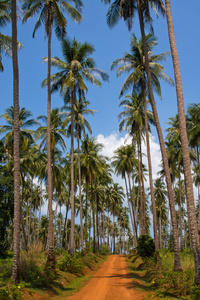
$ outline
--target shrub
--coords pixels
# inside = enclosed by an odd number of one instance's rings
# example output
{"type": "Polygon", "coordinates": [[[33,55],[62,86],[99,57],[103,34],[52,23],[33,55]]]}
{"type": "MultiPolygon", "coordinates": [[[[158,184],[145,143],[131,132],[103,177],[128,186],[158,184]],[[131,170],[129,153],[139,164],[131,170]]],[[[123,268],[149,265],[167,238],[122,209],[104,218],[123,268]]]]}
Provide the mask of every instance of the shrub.
{"type": "Polygon", "coordinates": [[[39,259],[39,257],[38,253],[34,253],[34,251],[30,250],[27,252],[22,252],[21,254],[20,267],[20,275],[23,281],[24,280],[26,283],[30,283],[33,287],[48,287],[55,277],[55,274],[51,272],[45,268],[46,259],[39,259]]]}
{"type": "Polygon", "coordinates": [[[137,247],[136,247],[138,255],[140,255],[142,258],[149,257],[153,256],[155,252],[155,245],[154,241],[150,235],[146,234],[147,235],[140,235],[140,238],[139,236],[137,247]]]}
{"type": "Polygon", "coordinates": [[[194,279],[194,270],[186,270],[188,271],[180,272],[173,272],[175,271],[166,272],[162,278],[158,278],[156,281],[156,284],[161,287],[164,292],[171,292],[177,295],[178,296],[183,296],[190,295],[191,291],[191,286],[193,285],[194,279]]]}
{"type": "Polygon", "coordinates": [[[9,288],[7,287],[5,288],[1,288],[0,291],[0,300],[6,300],[10,299],[15,300],[21,300],[21,293],[20,286],[16,286],[14,285],[9,288]]]}
{"type": "Polygon", "coordinates": [[[59,270],[67,272],[78,275],[82,275],[83,274],[82,270],[83,272],[84,265],[80,257],[73,257],[68,253],[66,252],[60,259],[57,264],[57,266],[59,270]]]}
{"type": "Polygon", "coordinates": [[[199,300],[200,298],[200,287],[195,285],[195,286],[192,287],[191,292],[191,299],[195,300],[199,300]]]}

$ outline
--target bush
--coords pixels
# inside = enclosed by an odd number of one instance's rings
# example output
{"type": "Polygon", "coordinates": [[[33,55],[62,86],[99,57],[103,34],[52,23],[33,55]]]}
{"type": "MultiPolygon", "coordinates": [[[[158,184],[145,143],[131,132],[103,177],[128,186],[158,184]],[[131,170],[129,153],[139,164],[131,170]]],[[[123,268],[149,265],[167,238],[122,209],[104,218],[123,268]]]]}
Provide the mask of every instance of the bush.
{"type": "Polygon", "coordinates": [[[15,300],[21,300],[21,293],[20,286],[16,286],[14,285],[9,288],[7,287],[5,288],[1,288],[0,291],[0,300],[6,300],[10,299],[15,300]]]}
{"type": "Polygon", "coordinates": [[[58,269],[62,271],[68,272],[77,275],[82,275],[83,273],[84,265],[80,257],[73,257],[68,253],[66,252],[60,259],[57,264],[58,269]]]}
{"type": "Polygon", "coordinates": [[[23,280],[27,283],[29,283],[34,287],[48,287],[55,277],[55,274],[51,272],[45,268],[46,259],[40,260],[42,259],[38,259],[38,253],[34,253],[34,251],[30,250],[27,252],[22,252],[21,254],[20,267],[20,275],[22,279],[23,280]]]}
{"type": "Polygon", "coordinates": [[[153,256],[155,252],[155,245],[154,241],[150,235],[146,234],[147,235],[140,235],[140,238],[139,236],[137,247],[136,247],[138,255],[140,255],[142,258],[149,257],[153,256]]]}
{"type": "Polygon", "coordinates": [[[194,279],[194,270],[188,270],[184,272],[173,272],[175,271],[166,272],[162,278],[158,278],[156,281],[156,284],[161,287],[161,289],[165,292],[172,292],[172,293],[177,295],[178,296],[183,296],[190,295],[191,293],[191,286],[193,285],[194,279]]]}

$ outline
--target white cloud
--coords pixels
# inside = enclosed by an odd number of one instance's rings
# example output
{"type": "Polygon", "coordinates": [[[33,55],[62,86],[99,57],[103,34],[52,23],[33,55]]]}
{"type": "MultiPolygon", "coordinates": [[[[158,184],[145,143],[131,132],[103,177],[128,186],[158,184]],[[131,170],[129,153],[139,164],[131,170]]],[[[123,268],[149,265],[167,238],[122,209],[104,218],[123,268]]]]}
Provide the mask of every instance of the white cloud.
{"type": "MultiPolygon", "coordinates": [[[[119,137],[117,133],[113,133],[108,136],[103,136],[105,135],[100,134],[96,137],[98,142],[103,144],[104,146],[104,150],[103,148],[102,154],[109,157],[110,158],[114,155],[114,151],[119,147],[122,145],[131,143],[131,137],[127,134],[123,137],[119,137]]],[[[152,171],[154,180],[157,176],[157,172],[160,170],[161,158],[160,147],[158,143],[155,142],[155,137],[151,136],[150,137],[150,146],[152,165],[152,171]]],[[[142,145],[142,151],[145,155],[143,157],[143,163],[147,166],[148,166],[146,154],[146,146],[143,142],[142,145]]]]}

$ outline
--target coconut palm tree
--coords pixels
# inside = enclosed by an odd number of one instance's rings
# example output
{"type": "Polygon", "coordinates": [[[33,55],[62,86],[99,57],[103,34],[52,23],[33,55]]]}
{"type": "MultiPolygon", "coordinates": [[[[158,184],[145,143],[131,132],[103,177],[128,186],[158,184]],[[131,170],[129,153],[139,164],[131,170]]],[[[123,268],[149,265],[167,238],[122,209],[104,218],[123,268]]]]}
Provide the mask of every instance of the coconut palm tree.
{"type": "MultiPolygon", "coordinates": [[[[108,80],[108,76],[105,72],[95,68],[94,60],[90,55],[93,54],[94,50],[93,46],[87,43],[82,44],[74,39],[72,42],[69,38],[68,40],[63,40],[61,44],[63,55],[66,61],[62,62],[58,57],[51,58],[51,64],[56,67],[62,70],[58,72],[51,76],[51,81],[52,91],[58,90],[60,88],[65,98],[65,102],[70,101],[71,103],[71,233],[71,250],[70,250],[72,257],[74,254],[74,188],[74,132],[74,105],[77,98],[78,100],[78,95],[82,96],[83,92],[87,91],[87,88],[85,84],[84,79],[98,86],[101,86],[101,82],[95,77],[97,73],[102,80],[108,80]]],[[[47,81],[46,80],[42,83],[45,85],[47,81]]],[[[46,58],[43,60],[46,61],[46,58]]]]}
{"type": "MultiPolygon", "coordinates": [[[[2,34],[1,30],[0,33],[0,72],[4,72],[4,68],[2,62],[2,53],[6,55],[11,57],[12,55],[12,37],[2,34]]],[[[1,0],[0,5],[0,28],[1,28],[5,27],[8,23],[12,21],[11,10],[12,12],[12,4],[10,0],[1,0]]],[[[17,43],[18,48],[19,50],[22,46],[22,44],[18,42],[17,43]]]]}
{"type": "MultiPolygon", "coordinates": [[[[142,163],[142,146],[141,148],[142,141],[142,137],[144,133],[144,116],[143,101],[142,94],[137,95],[135,92],[131,95],[127,95],[125,100],[120,101],[120,107],[122,104],[125,110],[119,114],[119,119],[125,117],[121,121],[119,125],[119,130],[126,129],[128,130],[129,134],[135,138],[137,142],[138,155],[139,183],[140,188],[141,210],[141,215],[140,230],[144,235],[146,230],[145,221],[145,202],[144,183],[142,163]]],[[[151,112],[148,112],[148,118],[151,123],[153,123],[153,117],[151,112]]]]}
{"type": "MultiPolygon", "coordinates": [[[[145,68],[147,76],[148,89],[149,97],[152,108],[157,131],[160,144],[163,163],[165,170],[166,181],[167,185],[168,195],[170,206],[171,217],[173,226],[174,238],[174,270],[182,270],[181,267],[179,247],[178,238],[178,232],[176,216],[174,201],[174,197],[171,180],[164,140],[162,131],[159,120],[155,101],[153,91],[152,79],[150,70],[147,43],[146,45],[145,26],[145,21],[151,26],[152,19],[150,15],[150,5],[155,9],[156,7],[164,16],[165,10],[162,0],[147,0],[143,1],[137,0],[121,0],[117,1],[114,1],[107,13],[107,24],[111,27],[117,23],[122,17],[127,23],[130,30],[133,24],[133,17],[137,10],[139,20],[140,28],[143,44],[145,63],[145,68]]],[[[110,0],[104,0],[105,3],[110,3],[110,0]]]]}
{"type": "Polygon", "coordinates": [[[88,195],[89,185],[91,186],[92,194],[94,188],[93,186],[95,181],[99,178],[98,175],[103,175],[105,170],[104,166],[105,166],[103,158],[101,157],[99,153],[102,149],[103,145],[97,142],[95,138],[90,138],[87,134],[83,140],[82,139],[81,150],[81,154],[80,158],[81,162],[82,174],[85,178],[85,195],[86,199],[85,208],[86,212],[85,223],[85,236],[87,241],[88,214],[88,195]]]}
{"type": "Polygon", "coordinates": [[[52,25],[55,25],[55,32],[58,39],[63,39],[66,33],[66,26],[67,22],[61,10],[62,9],[69,14],[69,15],[74,21],[79,22],[81,21],[82,17],[80,13],[82,6],[82,0],[75,0],[74,2],[76,9],[67,2],[63,0],[59,1],[54,0],[49,2],[44,0],[27,0],[23,3],[22,8],[25,11],[24,15],[23,22],[25,22],[31,17],[38,13],[40,14],[36,22],[33,33],[33,38],[38,28],[44,23],[45,27],[45,36],[48,35],[48,60],[47,83],[48,90],[47,111],[47,152],[48,174],[48,188],[49,210],[49,251],[47,263],[53,270],[55,267],[55,258],[53,248],[53,226],[52,203],[52,185],[51,162],[51,116],[51,87],[50,83],[51,67],[51,49],[52,29],[52,25]]]}
{"type": "Polygon", "coordinates": [[[180,135],[183,154],[183,161],[185,178],[186,188],[186,195],[188,206],[188,221],[190,222],[192,243],[195,265],[195,283],[199,285],[200,283],[200,243],[198,234],[198,230],[196,217],[194,200],[193,189],[193,185],[192,181],[189,150],[186,123],[183,93],[181,75],[178,54],[176,46],[174,31],[172,16],[171,11],[171,5],[170,0],[165,0],[166,14],[168,28],[168,32],[171,51],[174,70],[175,82],[176,86],[177,102],[179,119],[180,135]]]}
{"type": "MultiPolygon", "coordinates": [[[[84,97],[80,98],[77,102],[77,99],[74,106],[74,125],[75,129],[78,148],[78,161],[79,183],[79,191],[80,213],[80,232],[81,246],[83,249],[83,223],[82,202],[82,195],[81,191],[82,187],[81,180],[81,173],[80,154],[80,140],[83,132],[85,136],[85,129],[87,129],[90,133],[91,135],[92,131],[90,125],[86,119],[85,120],[84,115],[88,115],[90,114],[94,115],[95,110],[89,109],[87,107],[90,103],[90,102],[86,100],[84,95],[84,97]]],[[[71,109],[70,105],[66,104],[62,109],[63,110],[62,114],[65,118],[63,123],[63,127],[69,124],[68,128],[68,132],[70,135],[71,131],[71,123],[70,125],[71,117],[71,109]]]]}
{"type": "MultiPolygon", "coordinates": [[[[145,61],[144,56],[143,41],[141,40],[138,41],[135,35],[133,33],[131,40],[131,53],[127,53],[121,58],[114,61],[111,67],[112,69],[122,64],[122,66],[118,68],[117,73],[118,77],[122,72],[128,71],[130,74],[126,79],[122,87],[121,91],[120,96],[127,90],[131,87],[133,90],[138,89],[138,85],[142,93],[144,110],[144,124],[146,136],[147,154],[149,169],[149,178],[151,195],[151,199],[153,210],[154,237],[155,241],[156,250],[158,250],[158,242],[156,228],[157,221],[156,220],[156,214],[154,194],[153,189],[153,185],[152,172],[150,150],[149,139],[148,120],[146,104],[146,86],[147,88],[145,69],[145,61]]],[[[169,51],[158,55],[153,55],[153,49],[157,44],[156,37],[149,33],[146,37],[146,41],[148,52],[149,58],[149,62],[153,85],[157,93],[161,98],[161,89],[159,79],[163,79],[172,84],[174,83],[169,76],[164,73],[164,69],[160,63],[162,61],[169,55],[169,51]]]]}
{"type": "Polygon", "coordinates": [[[115,246],[115,219],[117,212],[118,209],[122,204],[124,196],[123,189],[118,183],[113,183],[112,187],[111,202],[111,212],[113,215],[113,253],[115,254],[116,251],[115,246]]]}
{"type": "Polygon", "coordinates": [[[166,215],[166,201],[167,191],[164,183],[161,177],[159,178],[157,178],[154,183],[154,190],[155,198],[156,208],[158,219],[158,223],[159,241],[159,248],[162,248],[162,220],[164,215],[166,215]]]}
{"type": "Polygon", "coordinates": [[[15,282],[19,282],[20,278],[19,270],[20,264],[20,148],[19,125],[19,74],[18,65],[17,42],[17,21],[16,4],[16,0],[12,0],[12,49],[13,71],[13,93],[14,97],[13,101],[14,113],[14,143],[13,141],[14,149],[14,245],[13,262],[12,277],[15,282]]]}
{"type": "Polygon", "coordinates": [[[131,182],[130,184],[131,174],[133,173],[136,166],[138,162],[135,156],[135,152],[133,146],[131,145],[123,145],[115,150],[114,152],[114,156],[112,157],[112,161],[111,165],[115,168],[115,172],[117,175],[121,175],[123,177],[121,178],[125,180],[126,193],[129,207],[129,211],[130,213],[133,232],[135,232],[135,239],[137,243],[137,230],[136,219],[133,202],[134,202],[134,196],[131,191],[131,182]],[[131,211],[131,207],[132,205],[132,209],[131,211]],[[127,182],[128,179],[128,184],[127,182]]]}
{"type": "MultiPolygon", "coordinates": [[[[19,107],[19,131],[20,145],[20,149],[24,151],[27,149],[29,143],[33,143],[34,141],[33,134],[34,136],[34,131],[28,128],[39,125],[39,122],[32,118],[32,112],[23,107],[21,110],[19,107]]],[[[5,147],[10,153],[13,157],[13,150],[14,128],[14,107],[12,106],[4,111],[6,112],[0,116],[2,118],[6,121],[7,124],[5,125],[0,126],[0,134],[4,134],[4,137],[2,138],[3,144],[4,142],[5,147]]]]}
{"type": "MultiPolygon", "coordinates": [[[[62,149],[64,151],[66,150],[66,146],[64,138],[66,138],[67,137],[66,130],[62,121],[62,120],[59,109],[55,108],[51,110],[51,159],[53,168],[52,169],[52,183],[54,180],[54,175],[55,159],[55,155],[56,147],[59,145],[62,149]]],[[[41,126],[37,129],[36,136],[36,141],[41,138],[40,147],[40,148],[47,149],[47,122],[47,117],[43,115],[39,116],[38,115],[38,119],[43,121],[46,125],[46,126],[41,126]]],[[[52,193],[54,189],[53,183],[52,186],[52,193]]]]}

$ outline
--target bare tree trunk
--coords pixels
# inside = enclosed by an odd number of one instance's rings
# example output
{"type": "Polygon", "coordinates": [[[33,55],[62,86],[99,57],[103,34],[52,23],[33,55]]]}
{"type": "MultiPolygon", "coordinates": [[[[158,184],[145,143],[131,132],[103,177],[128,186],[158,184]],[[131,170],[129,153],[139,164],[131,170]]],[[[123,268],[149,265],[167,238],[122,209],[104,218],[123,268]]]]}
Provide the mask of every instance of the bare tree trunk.
{"type": "Polygon", "coordinates": [[[75,213],[74,194],[74,107],[75,93],[74,89],[72,89],[71,102],[71,244],[70,253],[72,257],[74,256],[75,248],[74,240],[75,224],[75,213]]]}
{"type": "Polygon", "coordinates": [[[37,242],[39,242],[39,234],[40,224],[41,214],[41,210],[42,196],[42,180],[41,182],[41,186],[40,191],[41,189],[40,196],[40,201],[39,210],[38,225],[37,238],[37,242]]]}
{"type": "Polygon", "coordinates": [[[48,38],[48,70],[47,79],[48,91],[47,112],[47,170],[48,176],[47,174],[48,190],[48,204],[49,218],[48,239],[48,245],[49,251],[47,259],[47,267],[53,270],[55,269],[55,264],[54,245],[53,224],[52,200],[52,182],[51,161],[51,87],[50,83],[51,67],[51,41],[52,33],[51,16],[49,8],[48,10],[48,27],[49,31],[48,38]]]}
{"type": "Polygon", "coordinates": [[[82,188],[81,179],[81,171],[80,154],[80,148],[79,131],[79,126],[78,124],[77,135],[78,152],[78,164],[79,180],[79,197],[80,213],[80,235],[81,247],[82,251],[84,247],[83,238],[83,214],[82,209],[83,211],[82,206],[82,199],[81,186],[82,188]]]}

